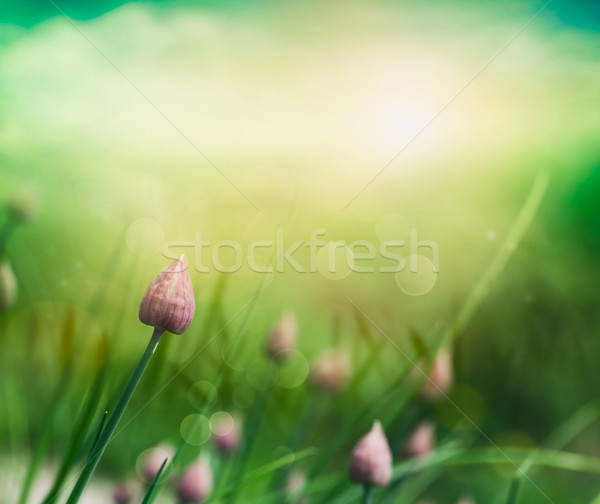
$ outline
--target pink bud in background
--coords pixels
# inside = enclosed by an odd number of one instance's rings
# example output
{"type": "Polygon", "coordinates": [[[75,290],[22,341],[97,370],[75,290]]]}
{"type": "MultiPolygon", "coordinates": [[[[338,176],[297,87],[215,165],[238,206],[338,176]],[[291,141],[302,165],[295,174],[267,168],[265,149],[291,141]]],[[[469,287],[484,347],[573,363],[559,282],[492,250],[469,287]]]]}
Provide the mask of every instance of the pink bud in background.
{"type": "Polygon", "coordinates": [[[140,321],[147,325],[167,330],[175,334],[181,334],[188,328],[192,321],[195,310],[195,300],[191,281],[186,263],[182,255],[179,259],[174,261],[149,285],[140,304],[139,315],[140,321]]]}
{"type": "Polygon", "coordinates": [[[297,339],[297,322],[295,318],[292,314],[285,314],[279,321],[272,330],[267,341],[267,352],[270,357],[279,361],[284,361],[295,348],[297,339]]]}
{"type": "Polygon", "coordinates": [[[211,467],[207,458],[203,458],[188,468],[184,473],[179,483],[178,490],[178,495],[181,503],[200,503],[206,500],[211,494],[213,486],[213,476],[211,467]]]}
{"type": "Polygon", "coordinates": [[[303,491],[307,482],[306,474],[302,471],[297,469],[291,472],[287,477],[285,483],[285,491],[288,499],[284,502],[293,502],[297,504],[304,504],[308,501],[306,497],[301,497],[303,491]]]}
{"type": "Polygon", "coordinates": [[[241,439],[241,424],[238,418],[227,414],[222,416],[213,428],[213,436],[215,444],[220,452],[223,454],[229,454],[234,451],[239,447],[241,439]]]}
{"type": "Polygon", "coordinates": [[[418,425],[406,442],[402,451],[402,455],[406,458],[415,458],[424,456],[431,452],[435,444],[435,439],[434,426],[427,422],[423,422],[418,425]]]}
{"type": "Polygon", "coordinates": [[[455,504],[476,504],[474,500],[469,498],[462,498],[455,504]]]}
{"type": "Polygon", "coordinates": [[[331,350],[321,355],[315,362],[311,374],[311,379],[314,385],[323,392],[330,393],[335,393],[341,391],[346,385],[350,375],[350,360],[348,354],[342,350],[331,350]]]}
{"type": "Polygon", "coordinates": [[[375,421],[371,431],[359,441],[352,453],[350,465],[350,477],[352,481],[370,486],[385,486],[389,483],[392,473],[392,455],[385,435],[379,421],[375,421]]]}
{"type": "Polygon", "coordinates": [[[158,473],[165,459],[173,460],[174,451],[172,447],[165,445],[161,445],[161,446],[149,449],[142,454],[141,467],[140,475],[144,482],[151,483],[158,473]]]}
{"type": "Polygon", "coordinates": [[[301,492],[304,488],[307,482],[306,475],[303,471],[297,470],[293,470],[288,476],[285,483],[285,488],[289,495],[296,495],[301,492]]]}
{"type": "Polygon", "coordinates": [[[136,493],[133,483],[127,482],[121,482],[115,486],[113,490],[112,497],[114,504],[128,504],[133,501],[136,493]]]}
{"type": "Polygon", "coordinates": [[[427,381],[426,379],[420,392],[421,397],[431,401],[434,401],[439,399],[449,392],[453,384],[453,377],[452,354],[448,351],[441,351],[435,359],[427,381]]]}

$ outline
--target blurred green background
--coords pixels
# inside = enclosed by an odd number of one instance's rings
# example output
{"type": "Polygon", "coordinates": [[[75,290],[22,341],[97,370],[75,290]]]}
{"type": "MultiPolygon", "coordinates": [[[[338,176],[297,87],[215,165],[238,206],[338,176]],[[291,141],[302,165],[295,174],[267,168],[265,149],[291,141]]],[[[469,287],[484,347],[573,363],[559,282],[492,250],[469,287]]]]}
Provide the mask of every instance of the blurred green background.
{"type": "MultiPolygon", "coordinates": [[[[11,234],[6,250],[20,288],[16,306],[1,315],[3,405],[0,416],[0,450],[26,460],[46,421],[46,405],[71,354],[77,355],[76,373],[54,422],[52,446],[59,454],[83,395],[106,354],[112,370],[108,388],[116,393],[150,335],[137,319],[137,307],[147,285],[168,263],[163,254],[164,243],[194,240],[197,232],[209,241],[236,240],[245,251],[256,240],[276,240],[277,229],[283,230],[286,248],[323,228],[326,242],[409,240],[408,228],[438,245],[440,274],[418,273],[416,280],[388,273],[329,275],[325,272],[259,274],[244,266],[233,274],[191,272],[198,303],[196,319],[187,334],[167,337],[134,401],[131,416],[201,348],[264,287],[244,337],[244,352],[219,396],[221,408],[245,409],[234,397],[252,390],[245,381],[273,323],[284,311],[295,311],[300,327],[299,350],[308,362],[334,342],[353,350],[355,363],[362,361],[365,350],[358,326],[355,305],[401,348],[411,350],[409,331],[415,331],[432,345],[443,327],[455,338],[456,399],[492,440],[535,446],[597,394],[600,322],[597,289],[600,279],[600,5],[592,1],[515,2],[360,2],[139,2],[7,1],[0,8],[0,199],[23,197],[37,201],[37,217],[11,234]],[[549,182],[522,240],[510,244],[510,232],[538,177],[549,182]],[[472,292],[503,249],[510,258],[484,293],[472,292]],[[474,298],[478,301],[468,323],[455,325],[457,314],[474,298]],[[210,305],[219,296],[217,316],[210,305]]],[[[243,322],[240,315],[129,426],[133,435],[116,438],[101,467],[107,475],[132,471],[138,452],[166,438],[177,442],[181,420],[195,410],[188,397],[191,383],[212,379],[221,362],[221,347],[243,322]]],[[[390,346],[362,387],[331,405],[332,419],[322,427],[325,434],[383,383],[404,358],[390,346]]],[[[478,481],[470,491],[484,502],[495,502],[495,472],[487,468],[450,471],[428,490],[432,497],[459,494],[467,481],[478,481]]],[[[600,490],[598,479],[546,471],[538,479],[558,502],[589,502],[600,490]]],[[[295,417],[285,390],[275,403],[258,461],[268,461],[295,417]]],[[[600,425],[593,424],[568,447],[573,451],[599,456],[600,425]]],[[[546,502],[530,488],[525,502],[546,502]]],[[[304,247],[295,257],[306,266],[310,256],[304,247]]],[[[186,254],[193,271],[194,250],[173,247],[186,254]]]]}

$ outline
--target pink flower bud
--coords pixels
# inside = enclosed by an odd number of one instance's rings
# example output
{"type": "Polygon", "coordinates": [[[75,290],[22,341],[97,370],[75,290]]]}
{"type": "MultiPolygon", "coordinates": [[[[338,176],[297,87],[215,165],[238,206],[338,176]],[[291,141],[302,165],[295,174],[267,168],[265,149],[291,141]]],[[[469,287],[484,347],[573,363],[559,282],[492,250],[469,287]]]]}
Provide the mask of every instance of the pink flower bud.
{"type": "Polygon", "coordinates": [[[449,351],[442,351],[436,358],[428,378],[424,383],[420,393],[422,398],[432,401],[438,400],[449,392],[453,384],[453,378],[452,355],[449,351]]]}
{"type": "Polygon", "coordinates": [[[148,325],[170,331],[175,334],[181,334],[188,328],[192,321],[195,309],[195,303],[193,290],[187,266],[182,255],[178,260],[173,261],[171,265],[162,272],[148,287],[140,305],[139,316],[141,322],[148,325]]]}
{"type": "Polygon", "coordinates": [[[147,483],[151,483],[158,473],[165,459],[173,460],[174,451],[172,447],[165,445],[163,445],[158,447],[152,448],[144,452],[141,464],[141,478],[147,483]]]}
{"type": "Polygon", "coordinates": [[[223,454],[228,454],[236,450],[239,446],[241,438],[241,426],[240,422],[237,418],[230,415],[226,415],[216,423],[213,429],[213,433],[214,441],[219,451],[223,454]]]}
{"type": "Polygon", "coordinates": [[[339,350],[330,350],[319,357],[314,363],[311,375],[311,379],[314,385],[323,392],[330,393],[335,393],[340,391],[346,386],[350,373],[350,360],[346,352],[339,350]]]}
{"type": "Polygon", "coordinates": [[[405,444],[402,453],[405,458],[415,458],[425,456],[434,448],[435,442],[434,426],[427,422],[421,422],[413,432],[405,444]]]}
{"type": "Polygon", "coordinates": [[[307,496],[302,496],[303,491],[305,488],[307,481],[306,475],[303,471],[296,469],[289,474],[286,479],[284,488],[286,493],[287,498],[284,502],[292,502],[295,504],[306,504],[308,500],[307,496]]]}
{"type": "Polygon", "coordinates": [[[295,317],[291,314],[285,314],[279,321],[271,331],[267,344],[267,352],[274,360],[283,361],[289,356],[296,346],[297,332],[297,323],[295,317]]]}
{"type": "Polygon", "coordinates": [[[181,503],[200,503],[206,500],[211,495],[213,484],[213,478],[212,471],[208,459],[203,458],[188,468],[185,472],[179,483],[178,490],[178,495],[181,503]]]}
{"type": "Polygon", "coordinates": [[[134,487],[132,483],[126,482],[121,482],[115,486],[113,490],[112,497],[114,504],[128,504],[133,501],[136,492],[134,487]]]}
{"type": "Polygon", "coordinates": [[[299,470],[293,470],[288,476],[285,483],[285,489],[289,495],[294,496],[300,493],[304,489],[307,480],[304,472],[299,470]]]}
{"type": "Polygon", "coordinates": [[[371,431],[358,442],[352,453],[350,465],[350,477],[352,481],[366,485],[373,486],[385,486],[389,483],[392,473],[392,455],[385,435],[379,421],[375,421],[371,431]]]}

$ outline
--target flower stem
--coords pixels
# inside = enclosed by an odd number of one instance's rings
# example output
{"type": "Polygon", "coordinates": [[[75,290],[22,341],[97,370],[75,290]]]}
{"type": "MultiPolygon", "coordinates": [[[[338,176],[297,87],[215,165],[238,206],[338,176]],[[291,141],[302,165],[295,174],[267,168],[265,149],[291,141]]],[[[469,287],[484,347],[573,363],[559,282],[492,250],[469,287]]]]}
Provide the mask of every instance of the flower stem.
{"type": "Polygon", "coordinates": [[[362,501],[362,504],[371,504],[372,500],[372,487],[369,485],[364,485],[364,489],[362,501]]]}
{"type": "Polygon", "coordinates": [[[114,410],[100,434],[90,453],[66,504],[73,504],[77,503],[97,466],[120,420],[124,413],[143,374],[147,367],[149,362],[157,347],[164,330],[160,328],[155,328],[150,341],[143,355],[124,390],[114,410]]]}

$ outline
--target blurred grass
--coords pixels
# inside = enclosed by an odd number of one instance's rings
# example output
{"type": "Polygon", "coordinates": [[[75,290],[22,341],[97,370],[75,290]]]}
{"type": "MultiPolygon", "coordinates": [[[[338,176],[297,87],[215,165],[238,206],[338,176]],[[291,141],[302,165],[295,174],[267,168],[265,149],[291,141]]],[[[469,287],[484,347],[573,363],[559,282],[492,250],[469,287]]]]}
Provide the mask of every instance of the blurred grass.
{"type": "MultiPolygon", "coordinates": [[[[324,227],[327,240],[378,239],[376,228],[385,214],[401,213],[422,240],[435,239],[441,250],[441,272],[433,290],[423,297],[404,295],[391,275],[353,275],[336,282],[317,274],[192,274],[199,308],[188,334],[164,339],[122,423],[127,429],[113,440],[100,467],[111,479],[133,476],[141,451],[166,440],[179,448],[175,472],[208,448],[183,442],[179,424],[187,415],[226,410],[248,417],[252,435],[240,459],[221,462],[218,478],[241,501],[279,502],[286,474],[300,466],[313,477],[308,488],[318,497],[349,503],[358,495],[345,479],[348,452],[376,415],[383,418],[395,452],[419,418],[434,417],[442,437],[460,444],[455,452],[439,453],[426,463],[403,463],[396,468],[397,478],[417,477],[390,490],[391,499],[470,493],[479,501],[504,504],[510,484],[522,503],[544,502],[511,475],[469,466],[502,464],[443,405],[427,408],[413,402],[418,383],[410,384],[398,354],[347,300],[352,299],[410,358],[429,362],[439,347],[455,342],[456,389],[449,395],[493,440],[526,437],[541,449],[507,449],[513,462],[530,464],[538,483],[560,502],[569,502],[574,487],[584,503],[598,495],[598,484],[582,475],[558,475],[549,468],[597,472],[598,425],[592,413],[573,425],[573,435],[552,433],[596,394],[599,319],[597,312],[600,182],[597,6],[592,3],[555,1],[419,140],[344,212],[339,210],[404,144],[408,138],[452,97],[541,6],[540,2],[413,4],[390,2],[275,6],[269,2],[215,4],[90,2],[60,4],[101,49],[262,209],[256,213],[216,171],[201,160],[46,2],[7,3],[2,11],[0,37],[0,199],[5,200],[28,183],[40,192],[41,206],[36,220],[13,231],[5,247],[19,282],[19,301],[12,311],[0,314],[0,452],[30,460],[23,496],[46,460],[57,476],[50,496],[55,495],[81,454],[74,449],[84,439],[90,443],[93,402],[113,404],[145,338],[135,312],[146,285],[165,264],[159,246],[170,240],[192,240],[196,232],[213,241],[236,238],[245,247],[253,240],[274,238],[277,227],[284,229],[286,245],[324,227]],[[310,363],[325,347],[338,346],[353,352],[353,376],[345,394],[332,398],[318,394],[307,382],[290,390],[273,381],[264,389],[250,384],[270,326],[287,309],[294,309],[300,322],[299,350],[310,363]],[[207,410],[190,399],[190,387],[205,380],[217,387],[216,404],[207,410]],[[130,232],[138,219],[148,219],[161,233],[157,242],[137,243],[130,232]],[[319,446],[319,452],[303,461],[281,452],[302,452],[304,446],[319,446]],[[263,476],[240,488],[234,483],[252,475],[263,476]],[[97,370],[105,366],[106,380],[101,394],[97,370]],[[76,347],[82,362],[69,364],[76,347]]],[[[301,250],[296,257],[305,265],[309,251],[301,250]]]]}

